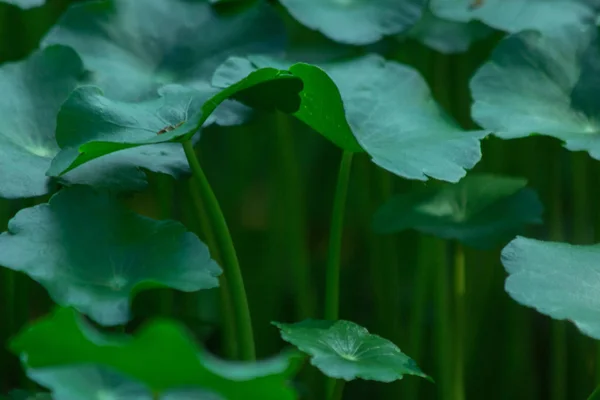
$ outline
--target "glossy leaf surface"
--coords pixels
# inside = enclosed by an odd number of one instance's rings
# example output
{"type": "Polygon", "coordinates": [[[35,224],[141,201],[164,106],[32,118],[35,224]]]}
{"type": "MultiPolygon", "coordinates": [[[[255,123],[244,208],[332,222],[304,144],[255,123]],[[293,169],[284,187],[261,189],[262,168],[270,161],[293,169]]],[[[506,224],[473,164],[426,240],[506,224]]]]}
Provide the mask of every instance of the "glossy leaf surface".
{"type": "Polygon", "coordinates": [[[335,41],[358,45],[364,45],[376,42],[385,36],[399,33],[409,28],[417,22],[421,15],[426,4],[424,0],[333,0],[282,0],[281,2],[296,19],[309,28],[319,31],[335,41]]]}
{"type": "Polygon", "coordinates": [[[120,205],[115,199],[86,187],[73,187],[62,190],[50,199],[49,203],[22,210],[10,221],[8,231],[0,235],[0,265],[25,273],[45,287],[54,301],[61,305],[73,306],[103,325],[116,325],[125,323],[130,319],[129,305],[132,295],[143,288],[164,286],[188,292],[217,287],[220,268],[211,258],[207,247],[181,224],[173,221],[157,221],[136,214],[120,205]]]}
{"type": "Polygon", "coordinates": [[[354,323],[347,321],[335,321],[306,320],[302,322],[293,324],[274,323],[280,330],[282,338],[311,356],[311,363],[329,377],[346,380],[363,379],[390,382],[400,379],[405,375],[413,375],[428,378],[419,368],[414,361],[400,351],[398,347],[391,342],[376,335],[371,334],[364,328],[354,323]]]}
{"type": "Polygon", "coordinates": [[[572,321],[583,333],[596,339],[600,339],[600,310],[598,277],[600,273],[600,245],[577,246],[565,243],[547,242],[522,237],[518,237],[505,247],[502,253],[502,262],[509,275],[505,283],[505,289],[512,298],[523,305],[534,308],[538,311],[555,319],[572,321]]]}

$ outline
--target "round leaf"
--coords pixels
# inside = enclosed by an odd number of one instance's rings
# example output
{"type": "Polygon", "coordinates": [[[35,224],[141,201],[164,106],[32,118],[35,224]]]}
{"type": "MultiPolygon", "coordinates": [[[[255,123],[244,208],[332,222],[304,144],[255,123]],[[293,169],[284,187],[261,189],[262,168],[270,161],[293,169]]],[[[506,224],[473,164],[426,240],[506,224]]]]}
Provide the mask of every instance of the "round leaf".
{"type": "Polygon", "coordinates": [[[273,323],[280,329],[281,337],[285,340],[311,356],[311,364],[318,368],[327,376],[338,379],[353,380],[358,378],[386,382],[390,382],[401,379],[406,374],[428,378],[418,367],[414,361],[400,351],[398,347],[389,341],[378,336],[371,334],[364,328],[354,323],[347,321],[339,321],[335,322],[314,320],[307,320],[302,322],[293,324],[273,323]]]}
{"type": "Polygon", "coordinates": [[[54,137],[56,115],[62,103],[77,84],[83,73],[82,63],[73,50],[62,46],[54,46],[32,54],[27,60],[0,66],[0,106],[0,171],[0,198],[17,198],[41,196],[48,193],[50,182],[45,173],[52,159],[59,150],[54,137]]]}
{"type": "Polygon", "coordinates": [[[584,24],[593,25],[595,21],[595,10],[583,0],[453,0],[432,0],[430,6],[433,13],[439,17],[453,21],[466,22],[473,20],[477,20],[499,30],[510,32],[517,32],[530,29],[546,32],[551,32],[563,26],[579,27],[584,24]]]}
{"type": "MultiPolygon", "coordinates": [[[[244,367],[249,371],[236,379],[221,375],[211,367],[204,366],[204,352],[200,351],[185,328],[177,323],[167,320],[155,320],[142,327],[134,337],[127,337],[103,334],[94,329],[71,309],[58,309],[52,315],[41,320],[19,334],[10,344],[12,351],[20,354],[27,367],[35,369],[86,364],[104,365],[147,385],[155,392],[161,393],[185,387],[203,389],[217,394],[228,400],[245,400],[250,399],[273,400],[292,400],[298,398],[288,384],[290,373],[289,365],[281,364],[281,369],[275,371],[270,364],[266,370],[262,366],[262,362],[247,362],[244,367]]],[[[289,357],[291,363],[296,363],[290,352],[278,357],[289,357]]],[[[235,363],[237,369],[241,364],[235,363]]]]}
{"type": "Polygon", "coordinates": [[[469,175],[456,184],[449,184],[430,186],[405,194],[395,196],[379,209],[373,219],[373,229],[380,233],[390,233],[413,229],[447,239],[455,239],[467,245],[478,248],[490,248],[513,237],[528,223],[541,223],[542,205],[535,192],[526,187],[526,181],[522,179],[480,174],[482,175],[469,175]]]}
{"type": "Polygon", "coordinates": [[[562,243],[546,242],[522,237],[518,237],[505,247],[502,253],[502,262],[509,275],[505,283],[505,289],[512,298],[522,304],[536,309],[541,313],[560,320],[567,319],[573,322],[583,333],[596,339],[600,339],[600,304],[598,300],[600,291],[598,280],[600,273],[600,245],[579,246],[562,243]]]}
{"type": "MultiPolygon", "coordinates": [[[[334,120],[329,114],[307,112],[306,116],[300,119],[328,138],[335,137],[329,126],[339,127],[348,124],[358,143],[371,156],[374,163],[398,175],[409,179],[426,180],[428,176],[437,179],[455,182],[466,174],[465,170],[473,167],[481,159],[480,140],[488,134],[483,131],[463,131],[434,100],[425,81],[416,70],[392,61],[387,61],[379,56],[371,54],[363,57],[321,66],[338,88],[341,95],[342,105],[333,104],[334,97],[313,91],[315,97],[332,99],[325,105],[329,108],[345,110],[346,121],[342,122],[341,115],[334,120]],[[321,117],[328,119],[329,124],[322,124],[321,117]]],[[[256,69],[271,65],[284,66],[284,62],[261,56],[249,56],[250,60],[256,69]]],[[[220,67],[213,84],[228,82],[221,76],[228,76],[231,81],[236,69],[229,68],[228,74],[220,67]]]]}
{"type": "Polygon", "coordinates": [[[95,87],[83,87],[75,91],[66,102],[59,116],[58,137],[60,145],[67,146],[57,155],[47,173],[51,176],[60,176],[82,165],[101,157],[123,150],[137,150],[120,157],[121,162],[131,166],[142,166],[152,169],[157,169],[152,164],[153,155],[156,151],[165,156],[166,165],[160,169],[162,173],[171,168],[172,158],[161,148],[149,153],[144,150],[134,149],[142,146],[180,142],[191,139],[197,131],[210,122],[211,116],[220,104],[229,99],[236,99],[264,108],[281,109],[290,113],[299,107],[300,99],[298,94],[302,89],[302,82],[287,72],[271,68],[265,68],[253,72],[240,81],[215,94],[211,92],[202,92],[177,85],[170,85],[162,88],[159,92],[163,97],[136,103],[130,103],[109,99],[103,96],[101,90],[95,87]]]}
{"type": "Polygon", "coordinates": [[[476,73],[471,82],[471,89],[474,97],[473,116],[478,123],[503,138],[517,138],[536,133],[555,137],[566,142],[565,146],[571,150],[587,150],[595,159],[600,159],[600,126],[597,121],[600,111],[600,106],[595,95],[600,86],[596,77],[600,71],[600,55],[598,51],[598,42],[587,31],[565,29],[556,31],[554,35],[544,35],[534,32],[524,32],[505,38],[494,52],[491,59],[476,73]]]}
{"type": "Polygon", "coordinates": [[[105,194],[98,193],[87,187],[76,186],[62,190],[51,198],[49,203],[20,211],[9,223],[8,231],[0,236],[0,265],[25,273],[46,287],[50,295],[58,304],[73,306],[101,324],[108,325],[124,324],[130,319],[129,304],[132,293],[148,286],[164,286],[188,292],[217,287],[220,268],[211,258],[207,247],[194,235],[186,230],[182,224],[172,221],[157,221],[138,215],[123,207],[114,199],[105,194]]]}
{"type": "Polygon", "coordinates": [[[285,44],[285,32],[283,24],[275,11],[263,1],[241,13],[221,14],[214,10],[209,1],[159,0],[132,1],[126,0],[106,0],[85,2],[71,6],[56,26],[52,28],[43,41],[43,45],[57,43],[71,46],[81,55],[86,67],[92,71],[94,81],[110,99],[135,100],[155,95],[157,89],[166,84],[176,83],[194,86],[203,86],[206,79],[210,78],[216,67],[232,54],[244,54],[254,52],[279,52],[285,44]]]}
{"type": "Polygon", "coordinates": [[[325,35],[336,41],[356,45],[364,45],[376,42],[385,36],[399,33],[409,28],[417,22],[426,4],[426,0],[405,0],[401,1],[393,0],[281,0],[282,5],[286,7],[292,16],[304,25],[312,29],[320,31],[325,35]]]}

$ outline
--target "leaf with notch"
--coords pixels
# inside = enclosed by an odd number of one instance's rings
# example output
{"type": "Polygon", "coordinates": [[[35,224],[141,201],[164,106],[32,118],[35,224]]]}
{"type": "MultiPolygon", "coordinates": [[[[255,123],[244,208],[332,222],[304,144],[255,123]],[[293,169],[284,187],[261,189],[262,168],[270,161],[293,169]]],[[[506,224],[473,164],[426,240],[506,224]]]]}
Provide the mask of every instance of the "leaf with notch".
{"type": "Polygon", "coordinates": [[[187,330],[177,322],[161,319],[153,320],[138,330],[132,338],[114,334],[103,334],[89,325],[72,309],[58,309],[50,315],[38,321],[18,334],[10,343],[11,351],[20,354],[26,367],[34,369],[87,364],[103,365],[145,384],[155,392],[161,393],[186,387],[203,389],[217,394],[228,400],[260,399],[265,400],[293,400],[298,398],[287,382],[299,370],[298,355],[288,352],[275,357],[289,360],[277,364],[279,368],[274,368],[272,360],[267,360],[268,367],[264,367],[264,361],[235,363],[235,368],[245,367],[246,372],[237,376],[222,375],[220,370],[205,363],[205,351],[199,349],[187,330]]]}
{"type": "Polygon", "coordinates": [[[208,0],[193,1],[181,0],[147,0],[141,1],[117,0],[87,1],[72,5],[44,39],[42,45],[63,44],[73,47],[81,56],[86,68],[92,72],[94,84],[100,87],[108,98],[127,101],[137,101],[154,97],[157,89],[167,84],[178,84],[201,89],[216,67],[231,55],[255,52],[277,53],[283,50],[286,41],[284,26],[276,11],[262,1],[242,12],[224,15],[213,8],[208,0]]]}
{"type": "Polygon", "coordinates": [[[517,237],[502,250],[502,262],[509,275],[505,282],[505,289],[512,298],[521,304],[534,308],[541,313],[559,320],[571,320],[584,334],[600,340],[600,309],[598,301],[600,268],[600,245],[573,245],[565,243],[547,242],[521,237],[517,237]]]}
{"type": "Polygon", "coordinates": [[[125,324],[130,319],[129,302],[135,292],[152,287],[167,287],[188,292],[217,287],[221,269],[211,258],[207,247],[193,234],[187,231],[183,225],[174,221],[157,221],[136,214],[120,205],[115,199],[84,186],[75,186],[60,191],[50,199],[49,203],[22,210],[9,222],[8,231],[0,235],[0,265],[27,274],[46,288],[55,302],[61,305],[73,306],[99,323],[105,325],[125,324]]]}
{"type": "Polygon", "coordinates": [[[274,322],[273,324],[280,329],[282,339],[290,343],[311,356],[311,363],[329,377],[346,380],[363,379],[390,382],[401,379],[405,375],[414,375],[429,379],[419,368],[414,361],[400,351],[398,347],[391,342],[376,335],[371,334],[364,328],[352,322],[342,321],[306,320],[298,323],[288,324],[274,322]]]}
{"type": "Polygon", "coordinates": [[[464,178],[456,184],[434,185],[393,197],[377,211],[373,219],[373,229],[379,233],[393,233],[409,229],[413,229],[447,239],[454,239],[472,247],[486,249],[508,240],[521,231],[526,224],[540,223],[543,209],[541,202],[534,191],[526,187],[527,182],[523,179],[483,174],[473,174],[464,178]]]}

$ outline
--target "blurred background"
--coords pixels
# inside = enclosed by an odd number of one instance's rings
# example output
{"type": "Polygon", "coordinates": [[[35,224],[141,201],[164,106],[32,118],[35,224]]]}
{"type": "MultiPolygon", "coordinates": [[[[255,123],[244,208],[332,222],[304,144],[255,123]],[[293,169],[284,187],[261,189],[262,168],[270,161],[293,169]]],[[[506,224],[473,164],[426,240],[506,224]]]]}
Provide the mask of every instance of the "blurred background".
{"type": "MultiPolygon", "coordinates": [[[[324,271],[334,187],[341,151],[294,119],[278,114],[258,114],[248,125],[232,128],[211,128],[205,131],[198,152],[230,225],[238,251],[248,293],[259,357],[267,357],[285,346],[271,320],[290,322],[309,317],[322,317],[324,271]]],[[[351,320],[394,342],[438,382],[434,384],[411,376],[390,385],[357,380],[347,385],[344,399],[445,399],[445,383],[439,381],[438,351],[445,337],[436,326],[449,308],[447,290],[450,281],[451,245],[440,240],[410,232],[389,236],[374,235],[369,228],[373,213],[391,194],[404,192],[430,183],[402,180],[373,165],[365,154],[359,154],[353,166],[345,227],[342,266],[341,318],[351,320]]],[[[558,323],[514,302],[503,290],[506,274],[499,261],[501,247],[491,252],[467,250],[467,291],[468,313],[466,361],[467,399],[586,399],[600,380],[596,342],[580,334],[570,323],[558,323]]],[[[557,140],[540,136],[508,141],[490,138],[483,141],[483,159],[474,170],[527,178],[545,205],[544,224],[524,233],[531,237],[581,244],[592,243],[600,236],[600,162],[591,160],[586,153],[568,153],[557,140]]],[[[419,69],[431,87],[436,99],[466,128],[475,128],[470,118],[469,79],[503,35],[494,32],[462,54],[444,55],[406,37],[390,38],[367,49],[352,49],[355,53],[375,51],[419,69]]],[[[152,315],[168,315],[180,319],[215,353],[228,356],[220,341],[218,291],[192,295],[153,290],[137,297],[133,306],[137,317],[127,328],[132,329],[152,315]]],[[[39,40],[73,0],[48,0],[45,6],[26,11],[0,2],[0,64],[23,59],[38,46],[39,40]]],[[[189,182],[153,175],[148,190],[122,198],[134,210],[157,219],[171,218],[180,220],[203,237],[189,195],[189,182]]],[[[44,290],[26,276],[0,269],[0,279],[12,282],[13,290],[0,293],[0,324],[13,328],[0,330],[2,344],[28,321],[46,313],[52,304],[44,290]]],[[[17,387],[33,387],[20,372],[18,360],[3,349],[0,353],[0,394],[17,387]]],[[[330,45],[324,37],[299,25],[281,10],[288,24],[292,46],[330,45]]],[[[16,210],[47,201],[47,197],[10,202],[0,199],[0,226],[3,231],[16,210]]],[[[309,366],[302,375],[310,380],[315,375],[309,366]]]]}

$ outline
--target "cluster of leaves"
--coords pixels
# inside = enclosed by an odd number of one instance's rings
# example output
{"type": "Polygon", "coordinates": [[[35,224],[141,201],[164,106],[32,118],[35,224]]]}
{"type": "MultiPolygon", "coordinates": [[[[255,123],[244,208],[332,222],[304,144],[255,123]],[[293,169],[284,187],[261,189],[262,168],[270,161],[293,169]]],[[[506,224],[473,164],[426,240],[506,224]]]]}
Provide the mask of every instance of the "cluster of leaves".
{"type": "MultiPolygon", "coordinates": [[[[404,40],[409,36],[441,52],[460,52],[497,29],[508,33],[472,80],[473,118],[483,129],[466,132],[437,104],[419,71],[372,52],[352,58],[318,60],[317,65],[287,47],[285,26],[275,7],[259,1],[226,10],[206,0],[98,0],[73,5],[26,60],[0,66],[0,88],[11,95],[0,98],[0,197],[14,199],[52,195],[48,203],[19,211],[0,238],[0,265],[26,274],[44,286],[59,308],[51,315],[28,327],[10,343],[10,349],[19,354],[30,378],[50,389],[55,399],[102,398],[98,393],[141,399],[296,399],[290,381],[303,360],[296,350],[262,362],[224,362],[196,346],[185,329],[175,321],[153,320],[131,337],[105,334],[88,324],[82,315],[103,326],[123,325],[131,319],[130,301],[140,291],[161,286],[188,292],[218,287],[221,271],[206,245],[178,222],[152,220],[129,211],[116,199],[118,193],[140,190],[147,185],[145,170],[183,178],[191,173],[190,156],[184,150],[185,144],[197,144],[204,128],[210,125],[230,126],[245,123],[255,110],[289,113],[319,133],[345,153],[367,152],[374,164],[404,178],[423,181],[432,178],[448,183],[432,183],[422,190],[394,197],[374,216],[373,229],[381,234],[413,229],[486,249],[514,237],[527,224],[541,222],[542,205],[523,179],[465,173],[481,159],[480,141],[491,133],[505,139],[543,133],[563,141],[569,150],[583,150],[600,160],[598,109],[594,95],[600,63],[596,31],[596,9],[582,0],[486,0],[475,9],[468,0],[279,1],[297,21],[346,46],[367,46],[383,39],[404,40]]],[[[510,275],[506,289],[514,298],[556,318],[570,318],[588,335],[600,338],[597,309],[580,295],[596,271],[597,247],[578,247],[518,238],[505,248],[502,259],[510,275]]],[[[311,357],[311,363],[331,378],[349,380],[359,378],[390,382],[408,374],[427,377],[398,347],[351,322],[310,320],[294,324],[277,324],[283,339],[311,357]]],[[[21,7],[35,7],[40,1],[12,1],[21,7]]]]}

